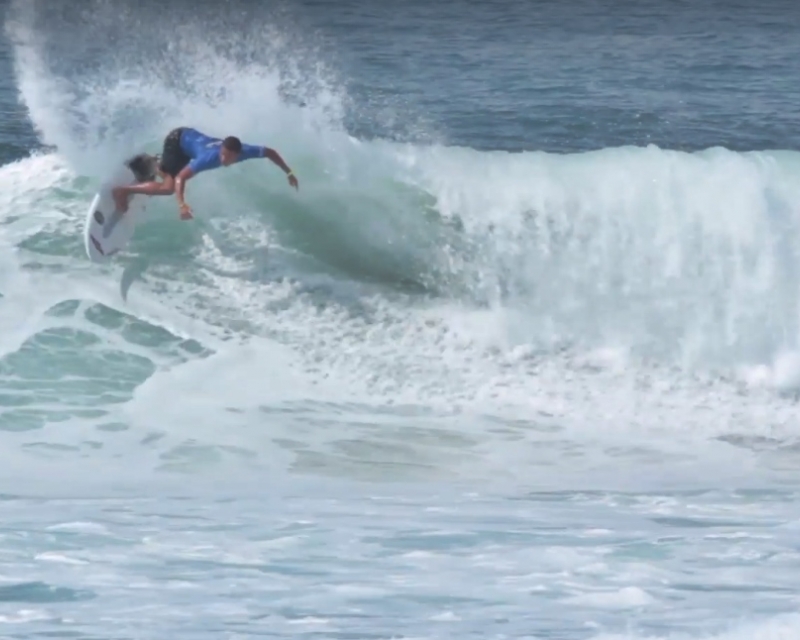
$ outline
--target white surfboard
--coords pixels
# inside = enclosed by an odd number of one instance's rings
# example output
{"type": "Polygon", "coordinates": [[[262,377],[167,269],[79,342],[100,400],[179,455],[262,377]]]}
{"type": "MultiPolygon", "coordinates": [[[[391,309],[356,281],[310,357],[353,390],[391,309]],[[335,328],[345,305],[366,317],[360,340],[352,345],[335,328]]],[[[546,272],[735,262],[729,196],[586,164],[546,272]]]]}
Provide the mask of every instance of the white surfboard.
{"type": "Polygon", "coordinates": [[[130,198],[128,210],[123,214],[117,211],[111,192],[114,187],[139,181],[128,166],[123,165],[114,175],[102,185],[99,191],[94,197],[87,213],[84,229],[85,250],[89,258],[94,262],[101,262],[107,260],[126,246],[133,236],[137,222],[140,222],[150,197],[136,193],[130,198]]]}

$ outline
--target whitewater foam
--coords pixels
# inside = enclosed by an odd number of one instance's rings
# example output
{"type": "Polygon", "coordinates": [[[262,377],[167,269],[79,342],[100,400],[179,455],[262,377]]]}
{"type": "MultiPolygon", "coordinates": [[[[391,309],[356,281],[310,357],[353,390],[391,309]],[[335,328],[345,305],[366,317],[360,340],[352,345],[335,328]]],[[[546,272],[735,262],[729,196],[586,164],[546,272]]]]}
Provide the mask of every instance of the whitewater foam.
{"type": "MultiPolygon", "coordinates": [[[[315,452],[300,468],[310,470],[339,446],[336,441],[357,423],[352,402],[370,406],[419,407],[445,435],[457,423],[460,440],[452,455],[435,448],[439,469],[498,477],[519,475],[546,461],[532,447],[560,458],[576,445],[591,448],[599,470],[618,454],[647,465],[672,459],[670,476],[679,477],[684,464],[694,465],[686,450],[719,435],[731,443],[731,434],[766,435],[780,442],[792,437],[797,423],[792,406],[769,394],[770,386],[789,380],[786,364],[763,390],[711,372],[690,374],[663,361],[642,359],[630,351],[635,342],[560,344],[558,335],[537,334],[535,318],[512,296],[501,305],[480,308],[471,303],[399,293],[320,271],[325,261],[282,262],[303,252],[275,244],[273,229],[260,216],[223,219],[182,238],[190,244],[185,261],[150,265],[132,286],[126,303],[119,298],[117,283],[126,264],[90,269],[74,244],[76,222],[82,215],[80,180],[55,156],[36,157],[0,169],[0,178],[17,190],[15,207],[28,207],[49,190],[36,186],[27,194],[20,181],[37,170],[59,177],[42,183],[74,195],[60,201],[58,216],[33,207],[23,227],[5,226],[4,241],[16,251],[6,255],[4,302],[34,322],[19,323],[20,314],[7,316],[18,332],[6,335],[8,354],[49,327],[91,332],[112,349],[153,363],[153,373],[134,385],[122,409],[104,408],[94,425],[123,425],[137,434],[150,431],[150,409],[204,388],[204,402],[191,409],[176,404],[163,418],[192,424],[192,439],[206,444],[185,448],[181,431],[158,437],[158,451],[172,461],[147,463],[155,469],[198,469],[235,451],[233,461],[274,455],[284,469],[307,448],[315,452]],[[85,324],[86,303],[69,317],[36,321],[67,300],[95,301],[180,336],[196,338],[216,355],[187,366],[183,359],[134,344],[113,330],[85,324]],[[327,399],[327,408],[350,406],[330,441],[308,432],[298,441],[293,422],[272,435],[279,441],[290,443],[287,450],[254,440],[262,406],[290,406],[327,399]],[[483,415],[519,422],[488,437],[483,415]],[[220,431],[220,426],[235,416],[249,426],[238,432],[220,431]],[[47,228],[47,244],[26,247],[30,233],[39,234],[47,228]],[[298,376],[291,384],[284,378],[291,370],[298,376]],[[33,265],[47,263],[48,270],[30,270],[33,265]],[[43,256],[41,246],[50,246],[50,256],[43,256]],[[477,451],[483,471],[475,466],[477,451]]],[[[142,229],[143,248],[179,221],[163,220],[166,203],[142,229]]],[[[359,431],[357,439],[377,445],[391,434],[391,417],[380,432],[359,431]]],[[[742,452],[718,451],[716,465],[726,467],[729,456],[740,458],[737,473],[747,473],[742,452]]],[[[333,466],[343,473],[356,473],[356,467],[339,461],[333,466]]],[[[377,468],[389,461],[384,455],[372,459],[377,468]]],[[[372,458],[363,447],[355,457],[372,458]]]]}

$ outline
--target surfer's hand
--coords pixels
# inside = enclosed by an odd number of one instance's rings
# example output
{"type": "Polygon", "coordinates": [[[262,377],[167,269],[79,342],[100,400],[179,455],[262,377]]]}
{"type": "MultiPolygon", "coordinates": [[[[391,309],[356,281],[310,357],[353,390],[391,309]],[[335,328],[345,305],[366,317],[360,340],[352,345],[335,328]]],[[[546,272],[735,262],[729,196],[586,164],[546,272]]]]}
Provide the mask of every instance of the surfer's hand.
{"type": "Polygon", "coordinates": [[[288,175],[288,180],[290,185],[296,189],[298,189],[298,181],[296,177],[293,173],[294,172],[289,172],[288,175]]]}
{"type": "Polygon", "coordinates": [[[180,204],[180,218],[183,220],[188,220],[193,218],[192,214],[191,209],[187,203],[184,202],[180,204]]]}

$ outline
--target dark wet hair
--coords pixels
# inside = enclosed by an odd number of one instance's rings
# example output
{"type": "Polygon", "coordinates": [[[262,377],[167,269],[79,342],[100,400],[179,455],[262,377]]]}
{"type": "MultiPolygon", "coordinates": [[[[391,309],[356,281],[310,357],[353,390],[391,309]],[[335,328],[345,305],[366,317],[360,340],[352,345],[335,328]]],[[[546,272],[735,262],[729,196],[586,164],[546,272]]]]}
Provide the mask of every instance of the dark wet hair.
{"type": "Polygon", "coordinates": [[[159,157],[145,153],[141,153],[129,159],[126,163],[133,173],[137,182],[140,183],[154,180],[156,176],[156,168],[159,161],[159,157]]]}
{"type": "Polygon", "coordinates": [[[222,144],[224,148],[230,151],[237,153],[241,152],[242,148],[242,144],[239,138],[234,136],[229,136],[224,139],[222,144]]]}

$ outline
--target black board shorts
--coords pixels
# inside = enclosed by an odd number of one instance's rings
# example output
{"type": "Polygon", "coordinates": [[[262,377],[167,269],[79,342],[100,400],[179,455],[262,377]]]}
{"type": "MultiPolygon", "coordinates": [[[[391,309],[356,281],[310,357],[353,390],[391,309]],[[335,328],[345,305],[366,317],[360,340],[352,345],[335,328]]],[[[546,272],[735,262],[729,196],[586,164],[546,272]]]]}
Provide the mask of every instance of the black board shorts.
{"type": "Polygon", "coordinates": [[[184,128],[180,127],[169,132],[164,140],[161,158],[160,169],[165,173],[175,178],[179,172],[189,164],[192,159],[181,148],[181,138],[184,128]]]}

